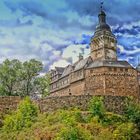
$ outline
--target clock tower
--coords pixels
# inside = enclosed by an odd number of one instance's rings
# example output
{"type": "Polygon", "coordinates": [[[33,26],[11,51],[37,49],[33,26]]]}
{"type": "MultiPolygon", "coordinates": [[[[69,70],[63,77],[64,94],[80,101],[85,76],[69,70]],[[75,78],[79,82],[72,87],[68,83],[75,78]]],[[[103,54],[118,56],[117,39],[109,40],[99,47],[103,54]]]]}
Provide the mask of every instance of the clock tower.
{"type": "Polygon", "coordinates": [[[113,61],[117,60],[117,41],[114,35],[111,30],[109,25],[106,22],[106,16],[105,12],[101,9],[101,10],[98,16],[99,20],[99,22],[97,26],[96,25],[96,29],[94,35],[91,39],[90,47],[91,49],[91,54],[90,54],[93,60],[115,60],[113,61]]]}

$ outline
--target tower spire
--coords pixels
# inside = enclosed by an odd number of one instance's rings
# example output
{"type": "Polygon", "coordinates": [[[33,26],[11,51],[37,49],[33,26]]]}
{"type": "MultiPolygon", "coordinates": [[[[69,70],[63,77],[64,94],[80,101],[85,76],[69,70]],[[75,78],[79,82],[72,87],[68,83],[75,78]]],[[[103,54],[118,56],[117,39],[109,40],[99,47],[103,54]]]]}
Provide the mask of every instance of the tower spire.
{"type": "Polygon", "coordinates": [[[101,2],[100,8],[98,16],[99,23],[97,24],[95,32],[93,37],[92,38],[91,43],[90,47],[91,45],[91,56],[93,60],[115,60],[116,62],[117,58],[117,41],[114,35],[111,30],[110,26],[107,24],[106,19],[106,15],[103,9],[103,2],[101,2]]]}

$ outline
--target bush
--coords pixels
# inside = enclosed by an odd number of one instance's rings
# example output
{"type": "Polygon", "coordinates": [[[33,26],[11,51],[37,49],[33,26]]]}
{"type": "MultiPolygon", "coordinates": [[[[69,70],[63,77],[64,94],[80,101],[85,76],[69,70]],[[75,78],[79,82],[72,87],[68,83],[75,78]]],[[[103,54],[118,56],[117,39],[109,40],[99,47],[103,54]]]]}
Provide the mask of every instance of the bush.
{"type": "Polygon", "coordinates": [[[74,110],[67,110],[69,111],[63,110],[61,110],[59,114],[59,118],[62,123],[70,125],[73,125],[77,122],[84,122],[85,121],[82,115],[80,110],[76,108],[72,109],[74,110]]]}
{"type": "Polygon", "coordinates": [[[26,98],[20,103],[18,108],[17,111],[13,112],[13,114],[11,115],[7,115],[4,120],[4,124],[3,129],[4,130],[8,132],[22,130],[24,128],[30,127],[35,120],[38,115],[38,109],[31,101],[28,97],[26,98]]]}
{"type": "Polygon", "coordinates": [[[103,124],[108,125],[112,125],[120,123],[126,122],[126,118],[124,116],[117,114],[115,114],[111,112],[107,112],[105,115],[103,120],[102,121],[103,124]]]}
{"type": "Polygon", "coordinates": [[[140,104],[139,104],[131,98],[128,98],[126,101],[125,115],[128,119],[129,120],[135,123],[139,129],[140,131],[140,104]]]}
{"type": "Polygon", "coordinates": [[[114,131],[113,134],[114,139],[121,140],[133,140],[131,139],[136,140],[138,140],[140,138],[137,134],[139,133],[137,133],[138,131],[134,124],[132,123],[123,123],[119,125],[118,126],[114,131]]]}
{"type": "Polygon", "coordinates": [[[92,140],[93,137],[91,136],[90,132],[89,132],[81,127],[64,127],[66,128],[62,128],[61,130],[57,135],[54,140],[92,140]]]}
{"type": "Polygon", "coordinates": [[[90,101],[89,105],[89,109],[92,115],[92,116],[96,116],[100,118],[98,119],[102,119],[104,117],[105,113],[105,109],[103,101],[103,97],[101,97],[95,96],[97,97],[93,97],[90,101]]]}

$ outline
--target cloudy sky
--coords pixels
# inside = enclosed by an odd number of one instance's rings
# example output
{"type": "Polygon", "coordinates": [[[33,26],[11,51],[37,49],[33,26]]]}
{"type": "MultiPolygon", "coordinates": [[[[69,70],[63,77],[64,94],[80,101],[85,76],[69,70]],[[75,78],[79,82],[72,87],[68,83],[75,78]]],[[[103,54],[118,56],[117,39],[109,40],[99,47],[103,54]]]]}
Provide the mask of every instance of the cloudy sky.
{"type": "MultiPolygon", "coordinates": [[[[64,66],[77,60],[78,53],[83,53],[86,58],[89,54],[89,44],[91,36],[94,34],[95,28],[98,22],[97,16],[99,11],[100,4],[100,0],[0,0],[0,62],[4,61],[6,58],[11,59],[19,59],[22,61],[28,60],[34,58],[42,61],[46,70],[53,68],[56,66],[64,66]]],[[[104,0],[104,8],[106,12],[107,16],[107,20],[111,27],[113,32],[116,36],[118,40],[118,56],[120,60],[126,60],[135,66],[137,65],[138,61],[137,61],[140,56],[140,0],[114,0],[112,1],[108,0],[104,0]]]]}

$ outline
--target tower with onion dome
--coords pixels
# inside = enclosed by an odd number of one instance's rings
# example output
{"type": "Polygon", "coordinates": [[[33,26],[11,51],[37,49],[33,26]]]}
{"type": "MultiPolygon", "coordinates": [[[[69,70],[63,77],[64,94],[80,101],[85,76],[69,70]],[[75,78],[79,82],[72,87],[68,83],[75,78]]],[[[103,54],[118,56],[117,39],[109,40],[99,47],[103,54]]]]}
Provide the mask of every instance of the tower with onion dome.
{"type": "Polygon", "coordinates": [[[110,26],[107,24],[106,20],[106,16],[105,12],[104,12],[101,7],[101,10],[98,15],[98,26],[97,24],[96,29],[93,37],[92,37],[90,46],[91,50],[91,54],[90,54],[94,61],[95,60],[117,60],[117,41],[114,35],[111,30],[110,26]]]}

